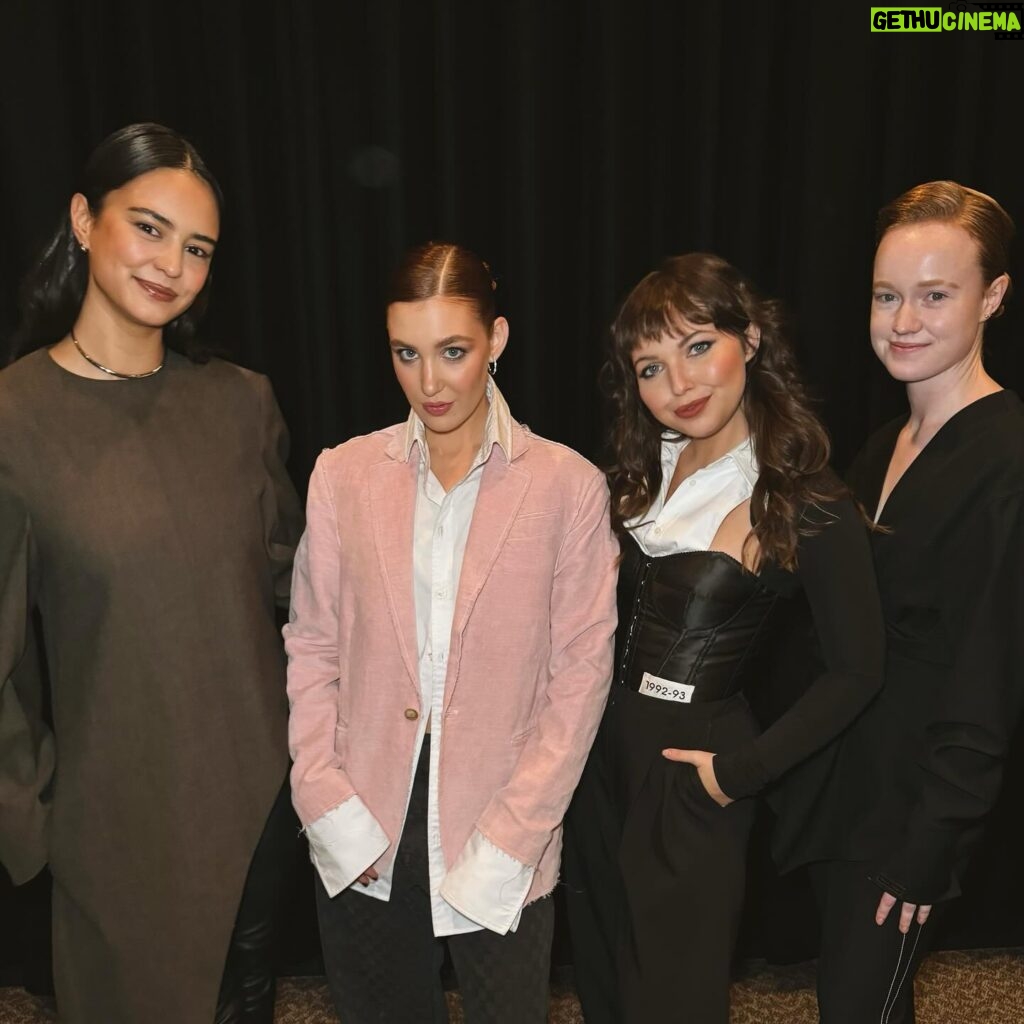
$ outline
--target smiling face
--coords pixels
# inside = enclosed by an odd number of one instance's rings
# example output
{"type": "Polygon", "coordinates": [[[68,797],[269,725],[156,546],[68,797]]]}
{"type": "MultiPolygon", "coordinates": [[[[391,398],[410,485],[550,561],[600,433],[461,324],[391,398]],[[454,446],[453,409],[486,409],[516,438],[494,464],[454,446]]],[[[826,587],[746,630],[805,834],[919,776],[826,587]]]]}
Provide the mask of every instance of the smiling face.
{"type": "Polygon", "coordinates": [[[694,440],[716,439],[724,452],[739,444],[749,433],[743,409],[743,400],[747,374],[746,365],[756,352],[758,333],[752,327],[743,338],[719,330],[710,324],[693,324],[684,319],[679,322],[679,331],[641,342],[632,352],[640,399],[660,424],[694,440]]]}
{"type": "Polygon", "coordinates": [[[486,391],[489,361],[499,357],[507,341],[508,326],[504,318],[497,318],[490,333],[482,323],[471,301],[434,296],[421,302],[392,302],[387,308],[387,326],[395,373],[411,407],[424,422],[429,435],[443,436],[457,443],[480,444],[487,414],[486,391]]]}
{"type": "Polygon", "coordinates": [[[178,317],[188,309],[206,283],[219,228],[219,210],[211,188],[193,172],[183,169],[162,168],[144,173],[106,195],[99,211],[94,217],[81,193],[72,198],[71,217],[77,238],[89,251],[89,279],[85,304],[99,304],[107,315],[133,326],[159,328],[178,317]]]}
{"type": "Polygon", "coordinates": [[[894,378],[908,384],[956,376],[979,362],[984,322],[999,306],[1009,279],[1002,274],[986,286],[983,279],[977,242],[960,226],[952,222],[927,221],[893,228],[883,236],[875,255],[870,325],[871,342],[876,354],[894,378]]]}

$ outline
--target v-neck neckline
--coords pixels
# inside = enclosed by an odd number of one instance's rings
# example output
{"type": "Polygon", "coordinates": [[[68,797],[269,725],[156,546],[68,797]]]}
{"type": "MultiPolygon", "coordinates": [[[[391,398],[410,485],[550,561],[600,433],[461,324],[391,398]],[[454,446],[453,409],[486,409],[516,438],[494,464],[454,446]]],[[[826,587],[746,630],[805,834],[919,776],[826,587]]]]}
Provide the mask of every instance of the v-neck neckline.
{"type": "Polygon", "coordinates": [[[913,474],[917,466],[939,447],[937,443],[949,433],[952,426],[962,420],[968,412],[974,411],[989,400],[1009,393],[1006,388],[1001,389],[974,400],[961,408],[945,421],[905,469],[893,486],[880,510],[879,504],[884,486],[900,435],[909,421],[909,414],[891,426],[896,427],[893,438],[887,439],[884,449],[884,460],[880,460],[882,465],[874,467],[876,471],[872,480],[872,504],[875,510],[873,521],[877,527],[885,525],[884,520],[893,507],[893,501],[901,491],[906,489],[904,485],[907,478],[913,474]]]}

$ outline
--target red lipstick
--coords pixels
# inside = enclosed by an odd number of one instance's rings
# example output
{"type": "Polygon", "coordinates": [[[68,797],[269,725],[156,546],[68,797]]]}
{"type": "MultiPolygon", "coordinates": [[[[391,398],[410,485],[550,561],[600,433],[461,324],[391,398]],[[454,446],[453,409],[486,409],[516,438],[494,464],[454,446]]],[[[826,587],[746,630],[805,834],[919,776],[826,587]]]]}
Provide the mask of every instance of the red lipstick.
{"type": "Polygon", "coordinates": [[[703,411],[711,396],[706,397],[675,409],[675,416],[683,419],[692,418],[698,415],[703,411]]]}

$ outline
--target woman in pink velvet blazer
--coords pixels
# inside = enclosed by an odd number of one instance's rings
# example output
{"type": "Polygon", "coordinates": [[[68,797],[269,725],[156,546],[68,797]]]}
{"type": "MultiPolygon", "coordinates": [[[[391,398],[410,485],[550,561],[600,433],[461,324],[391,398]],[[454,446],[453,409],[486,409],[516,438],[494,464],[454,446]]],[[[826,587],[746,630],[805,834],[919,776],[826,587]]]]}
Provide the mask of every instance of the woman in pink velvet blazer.
{"type": "Polygon", "coordinates": [[[291,622],[285,631],[289,662],[293,798],[317,866],[318,908],[329,983],[341,1019],[446,1020],[439,977],[440,940],[446,938],[460,984],[467,1021],[545,1021],[552,920],[550,895],[558,876],[562,818],[578,779],[606,699],[611,670],[617,547],[609,530],[607,487],[600,472],[572,450],[541,438],[514,421],[491,378],[508,336],[508,323],[494,314],[493,285],[486,263],[457,245],[429,243],[410,252],[395,277],[387,310],[394,369],[412,408],[407,421],[323,452],[310,479],[307,530],[296,558],[291,622]]]}

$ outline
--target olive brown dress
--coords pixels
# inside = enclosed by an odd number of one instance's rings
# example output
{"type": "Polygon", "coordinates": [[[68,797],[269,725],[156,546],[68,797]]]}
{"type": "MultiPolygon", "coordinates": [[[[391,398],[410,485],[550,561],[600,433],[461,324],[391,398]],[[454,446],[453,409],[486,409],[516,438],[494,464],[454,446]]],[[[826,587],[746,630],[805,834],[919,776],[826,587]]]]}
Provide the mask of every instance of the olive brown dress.
{"type": "Polygon", "coordinates": [[[54,953],[59,1013],[64,1024],[206,1024],[213,1016],[229,940],[250,859],[288,767],[283,651],[275,621],[275,603],[286,601],[290,563],[301,527],[300,509],[284,467],[288,439],[267,379],[219,359],[200,365],[169,351],[163,370],[142,380],[95,380],[68,373],[40,349],[0,373],[0,858],[16,882],[30,878],[49,861],[54,879],[54,953]],[[40,723],[38,678],[28,641],[33,608],[39,611],[52,695],[53,732],[40,723]]]}

